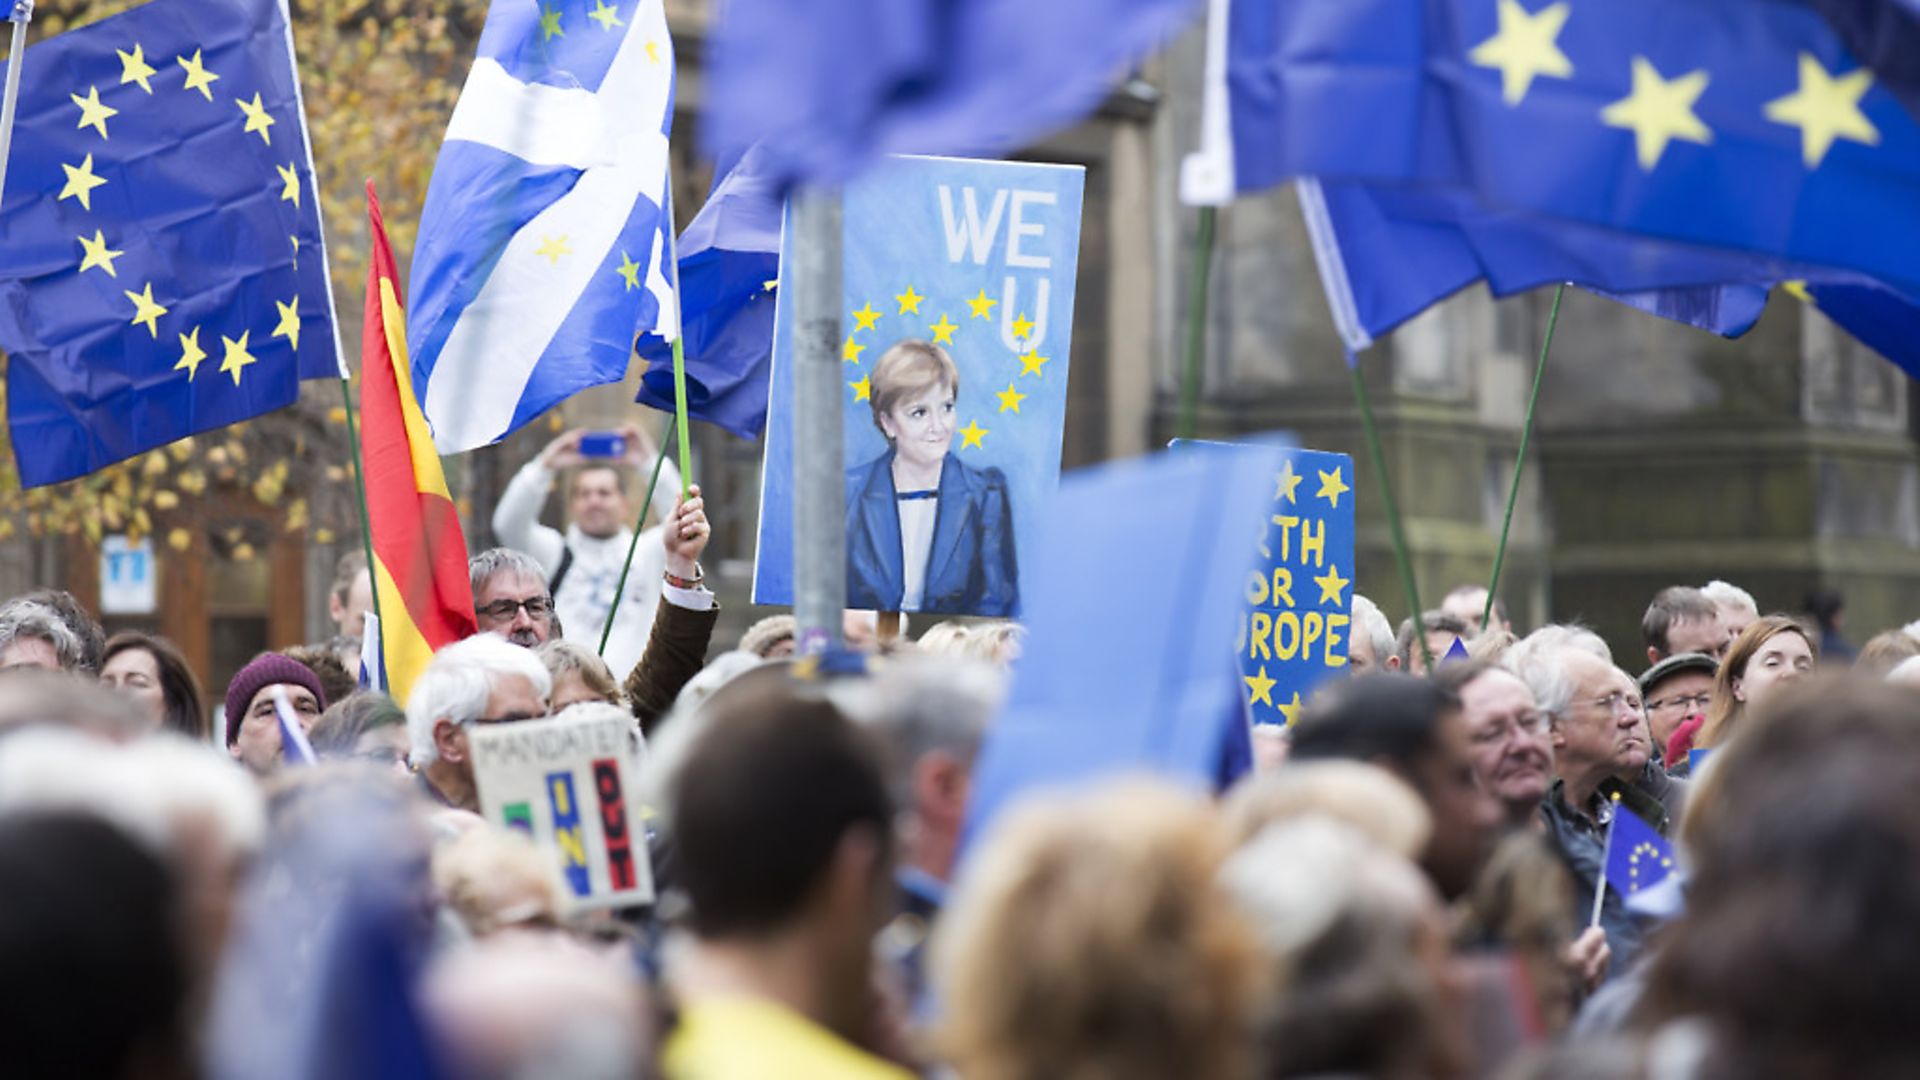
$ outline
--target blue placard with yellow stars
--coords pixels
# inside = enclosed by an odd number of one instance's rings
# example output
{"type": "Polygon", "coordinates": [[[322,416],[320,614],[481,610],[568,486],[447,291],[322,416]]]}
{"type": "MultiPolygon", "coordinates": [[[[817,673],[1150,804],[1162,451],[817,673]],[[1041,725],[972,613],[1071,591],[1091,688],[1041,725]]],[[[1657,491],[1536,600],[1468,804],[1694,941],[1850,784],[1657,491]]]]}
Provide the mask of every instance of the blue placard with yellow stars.
{"type": "Polygon", "coordinates": [[[1348,455],[1307,449],[1290,449],[1275,476],[1256,564],[1243,585],[1245,607],[1236,641],[1237,659],[1252,722],[1291,725],[1316,686],[1324,679],[1344,673],[1347,662],[1353,588],[1355,527],[1352,460],[1348,455]]]}
{"type": "MultiPolygon", "coordinates": [[[[1084,176],[1078,167],[899,156],[844,189],[843,368],[848,608],[1010,618],[1021,612],[1019,552],[1033,551],[1040,514],[1057,486],[1064,423],[1084,176]]],[[[793,550],[791,289],[779,289],[776,303],[773,359],[754,589],[756,604],[791,604],[793,550]]],[[[783,235],[782,265],[792,266],[791,229],[783,235]]]]}
{"type": "Polygon", "coordinates": [[[338,376],[343,372],[288,23],[279,0],[157,0],[36,45],[24,57],[18,122],[0,219],[0,346],[8,352],[7,421],[24,485],[67,480],[193,433],[240,421],[295,402],[301,378],[338,376]]]}

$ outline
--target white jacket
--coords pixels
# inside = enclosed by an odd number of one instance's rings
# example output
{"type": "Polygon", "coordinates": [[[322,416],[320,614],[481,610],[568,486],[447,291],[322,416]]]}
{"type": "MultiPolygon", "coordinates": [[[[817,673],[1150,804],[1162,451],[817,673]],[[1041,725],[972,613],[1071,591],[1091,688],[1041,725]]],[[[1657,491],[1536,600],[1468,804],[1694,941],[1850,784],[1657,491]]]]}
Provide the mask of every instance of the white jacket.
{"type": "MultiPolygon", "coordinates": [[[[633,533],[630,527],[622,527],[614,536],[602,539],[588,537],[571,524],[564,535],[537,520],[556,475],[536,457],[517,472],[499,498],[491,524],[500,544],[523,551],[540,561],[550,581],[560,568],[566,549],[574,555],[554,599],[565,639],[596,650],[633,533]]],[[[634,551],[633,562],[604,657],[616,680],[623,680],[638,661],[646,645],[661,594],[665,561],[660,525],[643,532],[634,551]]],[[[679,472],[670,458],[662,469],[653,505],[663,518],[671,513],[680,483],[679,472]]]]}

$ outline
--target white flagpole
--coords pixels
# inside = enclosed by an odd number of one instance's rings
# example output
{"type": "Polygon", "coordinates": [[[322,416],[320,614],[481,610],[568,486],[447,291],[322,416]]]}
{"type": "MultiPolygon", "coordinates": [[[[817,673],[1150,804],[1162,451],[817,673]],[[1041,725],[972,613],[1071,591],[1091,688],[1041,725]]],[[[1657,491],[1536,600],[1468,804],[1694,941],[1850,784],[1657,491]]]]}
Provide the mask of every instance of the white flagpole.
{"type": "MultiPolygon", "coordinates": [[[[1602,859],[1596,887],[1589,928],[1600,926],[1604,898],[1607,888],[1607,867],[1610,861],[1611,848],[1621,809],[1615,804],[1608,826],[1603,848],[1602,859]]],[[[1617,796],[1612,800],[1617,804],[1619,800],[1617,796]]]]}
{"type": "Polygon", "coordinates": [[[4,91],[4,98],[0,100],[0,201],[4,200],[4,190],[16,113],[28,26],[32,17],[34,0],[15,0],[8,20],[12,23],[10,52],[4,91]]]}

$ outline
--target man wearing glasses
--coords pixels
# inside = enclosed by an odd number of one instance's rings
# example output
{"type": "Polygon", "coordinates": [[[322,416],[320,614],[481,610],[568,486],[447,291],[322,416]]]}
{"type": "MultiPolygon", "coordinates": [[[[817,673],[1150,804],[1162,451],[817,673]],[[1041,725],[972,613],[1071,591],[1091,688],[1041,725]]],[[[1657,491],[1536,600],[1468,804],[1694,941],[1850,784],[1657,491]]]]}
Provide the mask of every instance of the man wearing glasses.
{"type": "Polygon", "coordinates": [[[472,556],[469,566],[478,630],[501,635],[514,644],[531,649],[561,636],[561,629],[541,564],[524,552],[508,548],[494,548],[472,556]]]}
{"type": "MultiPolygon", "coordinates": [[[[1697,731],[1702,724],[1711,700],[1718,663],[1712,656],[1701,653],[1684,653],[1665,658],[1652,666],[1641,676],[1639,682],[1654,745],[1663,749],[1674,745],[1674,735],[1683,729],[1697,731]]],[[[1684,763],[1667,754],[1666,764],[1669,769],[1679,769],[1684,763]]]]}
{"type": "Polygon", "coordinates": [[[424,792],[440,805],[478,812],[478,796],[468,738],[473,726],[535,719],[547,715],[552,676],[534,654],[484,632],[438,650],[411,689],[406,710],[411,759],[424,792]]]}

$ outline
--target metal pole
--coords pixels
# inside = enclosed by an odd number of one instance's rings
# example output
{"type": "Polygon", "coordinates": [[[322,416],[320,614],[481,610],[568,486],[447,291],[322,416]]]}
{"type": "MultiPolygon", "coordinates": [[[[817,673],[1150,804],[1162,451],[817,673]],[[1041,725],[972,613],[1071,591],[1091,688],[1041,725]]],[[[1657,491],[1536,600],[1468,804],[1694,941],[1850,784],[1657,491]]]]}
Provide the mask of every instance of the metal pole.
{"type": "Polygon", "coordinates": [[[10,52],[4,91],[4,98],[0,100],[0,203],[4,202],[4,190],[13,132],[28,28],[33,12],[34,0],[15,0],[8,20],[12,23],[10,52]]]}
{"type": "Polygon", "coordinates": [[[794,334],[793,468],[794,520],[793,546],[795,612],[801,653],[818,653],[841,645],[842,615],[846,592],[843,398],[839,344],[843,320],[843,213],[839,193],[809,189],[798,192],[793,198],[794,265],[783,286],[793,288],[795,317],[794,334]]]}
{"type": "Polygon", "coordinates": [[[1202,206],[1199,211],[1198,230],[1194,247],[1194,262],[1191,270],[1187,336],[1176,430],[1178,437],[1189,440],[1197,438],[1197,414],[1203,363],[1208,309],[1210,268],[1213,259],[1217,211],[1215,206],[1202,206]]]}

